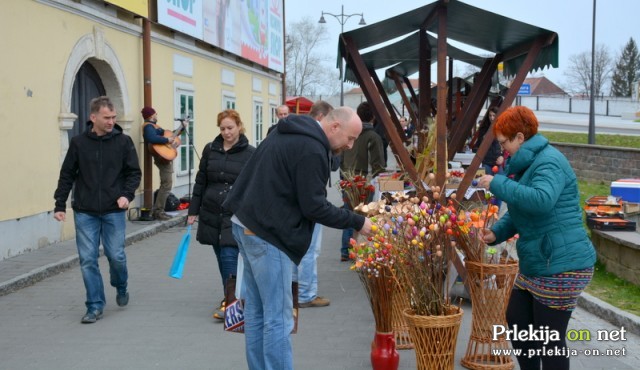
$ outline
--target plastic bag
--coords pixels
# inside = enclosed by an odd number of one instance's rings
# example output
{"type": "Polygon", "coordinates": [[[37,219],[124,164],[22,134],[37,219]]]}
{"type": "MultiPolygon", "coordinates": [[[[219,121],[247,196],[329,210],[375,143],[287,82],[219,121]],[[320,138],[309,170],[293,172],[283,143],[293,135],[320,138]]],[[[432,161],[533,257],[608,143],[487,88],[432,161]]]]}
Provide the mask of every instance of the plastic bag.
{"type": "Polygon", "coordinates": [[[189,225],[178,246],[172,265],[170,269],[169,276],[177,279],[181,279],[183,274],[184,267],[186,260],[189,248],[191,237],[191,225],[189,225]]]}

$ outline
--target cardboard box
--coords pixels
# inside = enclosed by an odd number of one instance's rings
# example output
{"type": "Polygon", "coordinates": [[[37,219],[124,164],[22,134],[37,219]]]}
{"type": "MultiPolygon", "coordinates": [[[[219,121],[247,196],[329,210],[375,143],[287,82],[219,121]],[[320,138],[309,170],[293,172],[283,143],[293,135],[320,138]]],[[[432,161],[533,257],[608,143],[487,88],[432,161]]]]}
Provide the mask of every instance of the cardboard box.
{"type": "Polygon", "coordinates": [[[379,179],[379,189],[381,192],[390,191],[404,191],[404,182],[400,180],[383,179],[379,179]]]}
{"type": "Polygon", "coordinates": [[[640,203],[640,179],[633,178],[635,179],[622,179],[615,181],[611,183],[611,195],[621,197],[623,201],[635,203],[640,203]]]}

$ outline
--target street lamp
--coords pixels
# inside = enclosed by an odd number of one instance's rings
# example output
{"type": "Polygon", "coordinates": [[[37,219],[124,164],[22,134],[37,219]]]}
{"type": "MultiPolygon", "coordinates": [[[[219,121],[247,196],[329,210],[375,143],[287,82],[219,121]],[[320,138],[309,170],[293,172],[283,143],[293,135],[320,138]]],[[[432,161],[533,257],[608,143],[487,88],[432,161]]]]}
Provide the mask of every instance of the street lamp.
{"type": "MultiPolygon", "coordinates": [[[[355,16],[359,16],[361,17],[359,25],[367,25],[363,17],[363,13],[344,14],[344,5],[342,5],[341,14],[334,14],[322,11],[321,16],[318,23],[325,24],[326,22],[324,15],[328,15],[332,16],[337,19],[341,26],[341,34],[344,33],[344,25],[350,17],[355,16]]],[[[343,63],[340,59],[340,106],[344,106],[343,76],[343,63]]]]}
{"type": "Polygon", "coordinates": [[[589,120],[588,131],[588,144],[595,145],[595,105],[594,101],[595,87],[595,45],[595,37],[596,15],[596,0],[593,0],[593,9],[592,32],[592,45],[591,68],[591,72],[590,79],[591,77],[590,98],[589,120]]]}

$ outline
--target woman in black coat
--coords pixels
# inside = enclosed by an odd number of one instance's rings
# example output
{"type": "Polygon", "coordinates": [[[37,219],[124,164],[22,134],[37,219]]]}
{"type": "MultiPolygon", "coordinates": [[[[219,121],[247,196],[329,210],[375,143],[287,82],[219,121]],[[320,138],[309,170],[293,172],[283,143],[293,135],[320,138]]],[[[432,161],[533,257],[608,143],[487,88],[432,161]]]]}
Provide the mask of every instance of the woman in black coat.
{"type": "MultiPolygon", "coordinates": [[[[199,224],[196,238],[201,244],[212,245],[216,256],[223,283],[222,288],[223,293],[228,276],[237,274],[238,247],[232,234],[231,221],[232,213],[222,207],[227,195],[245,164],[256,149],[248,143],[241,119],[237,111],[229,109],[217,114],[217,124],[220,129],[220,134],[204,148],[196,177],[188,213],[187,223],[191,226],[199,216],[199,224]]],[[[213,318],[224,319],[224,298],[214,313],[213,318]]]]}

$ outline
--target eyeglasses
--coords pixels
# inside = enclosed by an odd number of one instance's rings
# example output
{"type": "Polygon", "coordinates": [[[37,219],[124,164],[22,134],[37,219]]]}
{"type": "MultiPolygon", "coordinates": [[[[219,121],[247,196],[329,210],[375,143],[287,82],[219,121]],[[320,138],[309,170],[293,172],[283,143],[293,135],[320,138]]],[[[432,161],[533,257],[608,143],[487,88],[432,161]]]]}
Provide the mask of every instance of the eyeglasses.
{"type": "Polygon", "coordinates": [[[497,140],[500,146],[504,146],[504,145],[507,141],[511,141],[511,139],[506,139],[502,140],[497,140]]]}

